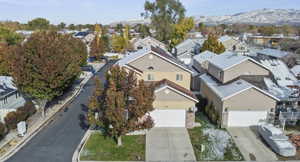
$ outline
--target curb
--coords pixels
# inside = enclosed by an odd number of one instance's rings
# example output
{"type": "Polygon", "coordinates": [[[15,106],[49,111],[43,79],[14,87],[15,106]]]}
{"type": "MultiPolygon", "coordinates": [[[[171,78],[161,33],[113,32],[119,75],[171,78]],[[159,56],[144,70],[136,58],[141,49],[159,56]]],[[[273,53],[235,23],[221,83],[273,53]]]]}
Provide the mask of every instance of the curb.
{"type": "MultiPolygon", "coordinates": [[[[1,157],[0,156],[0,161],[4,161],[9,159],[11,157],[17,152],[28,142],[37,134],[46,126],[52,121],[51,119],[57,115],[60,111],[61,110],[73,102],[76,98],[81,92],[84,86],[94,75],[91,75],[86,81],[82,80],[84,81],[78,86],[80,87],[75,87],[75,92],[69,99],[69,100],[64,103],[54,112],[45,118],[48,118],[46,119],[40,123],[37,127],[33,129],[31,134],[28,134],[28,136],[26,136],[19,141],[19,142],[20,143],[13,147],[1,157]]],[[[101,66],[98,71],[100,71],[106,64],[101,65],[101,66]]]]}
{"type": "Polygon", "coordinates": [[[87,141],[87,140],[90,136],[92,133],[92,131],[91,130],[87,130],[82,139],[80,143],[77,147],[74,153],[73,154],[72,158],[72,162],[80,162],[80,156],[82,149],[86,145],[87,141]]]}

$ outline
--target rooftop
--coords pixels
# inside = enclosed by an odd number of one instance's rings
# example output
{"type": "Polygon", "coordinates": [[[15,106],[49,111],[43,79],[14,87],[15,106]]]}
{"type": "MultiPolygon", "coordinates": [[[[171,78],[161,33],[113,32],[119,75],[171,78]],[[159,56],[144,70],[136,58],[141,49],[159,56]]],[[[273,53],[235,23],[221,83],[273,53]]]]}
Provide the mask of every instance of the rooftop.
{"type": "Polygon", "coordinates": [[[214,53],[209,51],[205,51],[201,53],[194,56],[193,59],[200,63],[204,62],[205,61],[210,60],[216,56],[218,55],[214,53]]]}
{"type": "Polygon", "coordinates": [[[266,48],[257,52],[259,54],[265,55],[277,58],[281,58],[286,56],[290,53],[283,51],[274,49],[266,48]]]}
{"type": "Polygon", "coordinates": [[[221,98],[221,100],[224,100],[233,96],[248,89],[253,88],[254,88],[267,95],[278,100],[276,97],[260,89],[246,81],[242,79],[239,79],[228,84],[223,85],[217,82],[217,81],[207,74],[204,74],[200,76],[200,77],[203,82],[215,92],[215,94],[221,98]]]}
{"type": "Polygon", "coordinates": [[[245,61],[251,59],[250,57],[240,55],[230,52],[227,51],[209,60],[210,63],[214,65],[223,70],[224,70],[228,69],[245,61]]]}
{"type": "Polygon", "coordinates": [[[14,78],[7,76],[0,76],[0,98],[1,98],[11,93],[12,92],[16,91],[18,89],[14,86],[13,79],[14,78]]]}

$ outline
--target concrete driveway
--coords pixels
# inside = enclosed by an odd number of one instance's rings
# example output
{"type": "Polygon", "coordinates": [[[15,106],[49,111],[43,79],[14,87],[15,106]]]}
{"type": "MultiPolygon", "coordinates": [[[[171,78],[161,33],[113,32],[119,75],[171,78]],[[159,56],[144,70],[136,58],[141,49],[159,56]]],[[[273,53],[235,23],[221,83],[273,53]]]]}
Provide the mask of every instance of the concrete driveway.
{"type": "Polygon", "coordinates": [[[152,128],[146,135],[146,161],[196,161],[196,160],[191,142],[187,131],[186,128],[152,128]]]}
{"type": "Polygon", "coordinates": [[[241,128],[228,128],[229,133],[231,134],[236,144],[240,150],[246,161],[249,161],[254,159],[250,157],[250,153],[254,155],[257,161],[273,161],[277,160],[277,158],[274,152],[263,143],[261,137],[259,137],[255,130],[256,129],[251,129],[248,127],[245,127],[241,128]]]}

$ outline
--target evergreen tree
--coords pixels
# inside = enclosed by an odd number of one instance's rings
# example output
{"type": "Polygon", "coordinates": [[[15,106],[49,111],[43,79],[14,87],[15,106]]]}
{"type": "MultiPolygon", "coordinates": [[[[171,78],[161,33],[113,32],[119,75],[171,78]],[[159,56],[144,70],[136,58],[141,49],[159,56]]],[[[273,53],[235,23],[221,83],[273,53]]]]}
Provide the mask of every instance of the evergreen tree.
{"type": "Polygon", "coordinates": [[[226,49],[225,49],[224,45],[220,42],[218,41],[217,37],[213,35],[209,35],[207,40],[203,43],[203,45],[201,49],[201,52],[203,52],[207,50],[213,52],[217,54],[221,54],[221,53],[225,52],[226,49]]]}

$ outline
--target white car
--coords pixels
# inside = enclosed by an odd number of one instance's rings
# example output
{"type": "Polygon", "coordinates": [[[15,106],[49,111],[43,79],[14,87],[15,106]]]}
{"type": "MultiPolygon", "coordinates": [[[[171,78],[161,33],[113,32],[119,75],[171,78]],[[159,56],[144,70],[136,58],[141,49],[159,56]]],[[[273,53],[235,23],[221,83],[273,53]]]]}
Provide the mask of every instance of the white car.
{"type": "Polygon", "coordinates": [[[259,133],[268,144],[274,152],[275,152],[282,156],[286,157],[295,156],[296,154],[296,147],[290,142],[288,137],[281,131],[281,129],[275,127],[271,124],[263,124],[258,127],[258,131],[259,133]]]}

